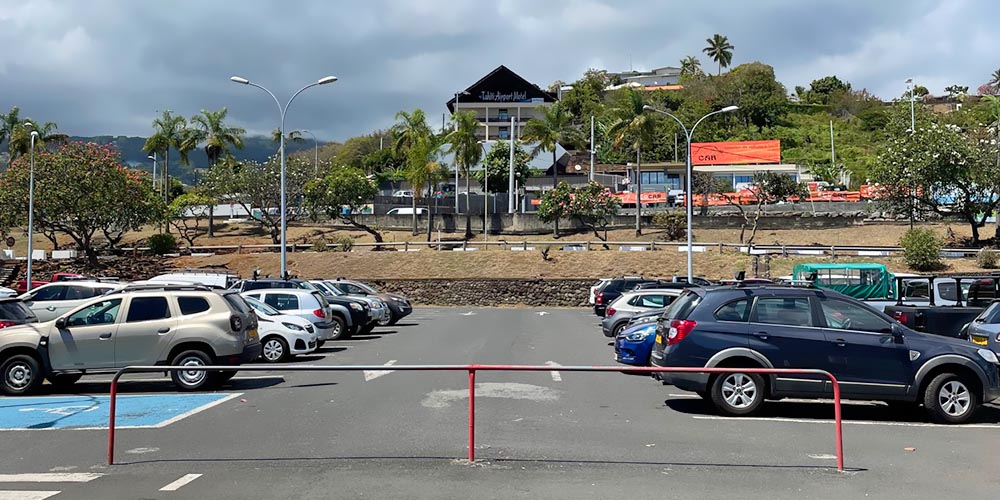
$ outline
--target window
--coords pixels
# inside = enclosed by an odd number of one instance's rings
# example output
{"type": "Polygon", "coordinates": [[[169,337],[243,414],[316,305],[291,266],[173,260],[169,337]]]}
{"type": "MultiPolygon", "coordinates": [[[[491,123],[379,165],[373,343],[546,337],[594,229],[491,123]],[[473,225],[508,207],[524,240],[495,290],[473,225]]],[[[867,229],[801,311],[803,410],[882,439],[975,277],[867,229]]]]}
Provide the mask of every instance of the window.
{"type": "Polygon", "coordinates": [[[843,301],[824,298],[820,300],[823,316],[829,328],[845,330],[852,330],[876,333],[891,333],[891,324],[874,313],[860,306],[843,301]]]}
{"type": "Polygon", "coordinates": [[[280,311],[291,310],[295,310],[299,309],[299,301],[297,296],[290,294],[273,293],[265,296],[264,302],[269,305],[280,311]]]}
{"type": "Polygon", "coordinates": [[[201,297],[188,297],[182,296],[177,298],[177,300],[181,315],[191,315],[206,311],[210,309],[208,301],[201,297]]]}
{"type": "Polygon", "coordinates": [[[24,321],[30,318],[34,318],[34,314],[23,302],[15,300],[0,302],[0,318],[11,320],[15,320],[24,321]]]}
{"type": "Polygon", "coordinates": [[[641,172],[640,178],[643,184],[664,184],[666,181],[666,174],[661,171],[652,171],[648,172],[641,172]]]}
{"type": "Polygon", "coordinates": [[[747,322],[749,318],[751,307],[751,299],[745,298],[725,304],[716,311],[715,315],[716,319],[722,321],[743,322],[747,322]]]}
{"type": "Polygon", "coordinates": [[[769,297],[767,298],[758,298],[755,313],[757,323],[796,326],[812,326],[812,317],[809,299],[805,297],[769,297]]]}
{"type": "MultiPolygon", "coordinates": [[[[236,293],[227,293],[223,295],[224,300],[229,304],[231,310],[238,313],[247,314],[250,312],[250,307],[243,298],[242,296],[236,293]]],[[[260,294],[254,294],[249,296],[260,299],[260,294]]]]}
{"type": "Polygon", "coordinates": [[[509,139],[510,135],[509,127],[500,127],[499,132],[499,139],[503,139],[504,140],[509,139]]]}
{"type": "Polygon", "coordinates": [[[116,298],[102,301],[90,305],[72,314],[69,318],[67,322],[69,326],[83,326],[94,325],[115,324],[121,303],[122,298],[116,298]]]}
{"type": "Polygon", "coordinates": [[[687,290],[682,293],[664,313],[663,320],[685,320],[694,309],[700,304],[702,297],[693,291],[687,290]]]}
{"type": "Polygon", "coordinates": [[[68,287],[64,285],[57,285],[39,289],[35,293],[31,300],[36,301],[51,301],[64,300],[65,295],[68,287]]]}
{"type": "Polygon", "coordinates": [[[753,181],[753,177],[750,175],[735,175],[734,178],[734,184],[751,184],[753,181]]]}
{"type": "Polygon", "coordinates": [[[680,175],[678,174],[667,174],[666,185],[667,189],[674,190],[679,190],[683,188],[681,188],[680,175]]]}
{"type": "Polygon", "coordinates": [[[996,324],[1000,323],[1000,303],[994,302],[978,317],[982,319],[982,323],[989,324],[996,324]]]}
{"type": "Polygon", "coordinates": [[[509,114],[509,110],[505,108],[500,108],[498,111],[498,120],[503,121],[508,121],[510,118],[509,114]]]}
{"type": "Polygon", "coordinates": [[[346,288],[349,294],[356,294],[365,295],[368,293],[363,289],[362,288],[352,284],[346,284],[346,288]]]}
{"type": "Polygon", "coordinates": [[[719,181],[725,182],[728,187],[731,188],[733,187],[733,177],[730,175],[714,175],[713,178],[719,181]]]}
{"type": "Polygon", "coordinates": [[[129,307],[126,322],[129,323],[151,321],[169,318],[170,314],[168,303],[166,297],[132,297],[129,307]]]}
{"type": "Polygon", "coordinates": [[[640,297],[640,301],[638,305],[641,307],[657,308],[662,307],[670,303],[670,297],[661,295],[644,295],[640,297]]]}
{"type": "Polygon", "coordinates": [[[927,280],[912,280],[905,282],[902,296],[906,298],[929,298],[929,288],[927,280]]]}

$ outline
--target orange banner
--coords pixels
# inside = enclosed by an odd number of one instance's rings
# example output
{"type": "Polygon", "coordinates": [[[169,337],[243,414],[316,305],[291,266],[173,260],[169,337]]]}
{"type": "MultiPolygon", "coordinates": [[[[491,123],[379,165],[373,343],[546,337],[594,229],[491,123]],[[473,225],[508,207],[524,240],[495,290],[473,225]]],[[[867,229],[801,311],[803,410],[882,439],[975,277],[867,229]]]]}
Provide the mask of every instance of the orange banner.
{"type": "Polygon", "coordinates": [[[706,143],[691,143],[693,165],[720,165],[781,163],[780,140],[766,140],[764,141],[722,142],[706,143]]]}

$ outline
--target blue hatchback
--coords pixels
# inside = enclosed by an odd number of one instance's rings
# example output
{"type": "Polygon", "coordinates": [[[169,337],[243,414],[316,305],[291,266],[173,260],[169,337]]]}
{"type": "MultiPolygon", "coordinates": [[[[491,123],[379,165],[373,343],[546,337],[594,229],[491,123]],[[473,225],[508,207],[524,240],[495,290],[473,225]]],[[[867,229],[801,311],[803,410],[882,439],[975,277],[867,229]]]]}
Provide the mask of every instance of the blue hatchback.
{"type": "Polygon", "coordinates": [[[615,339],[615,358],[617,362],[635,366],[650,366],[650,355],[654,345],[657,324],[653,322],[640,324],[624,329],[615,339]]]}

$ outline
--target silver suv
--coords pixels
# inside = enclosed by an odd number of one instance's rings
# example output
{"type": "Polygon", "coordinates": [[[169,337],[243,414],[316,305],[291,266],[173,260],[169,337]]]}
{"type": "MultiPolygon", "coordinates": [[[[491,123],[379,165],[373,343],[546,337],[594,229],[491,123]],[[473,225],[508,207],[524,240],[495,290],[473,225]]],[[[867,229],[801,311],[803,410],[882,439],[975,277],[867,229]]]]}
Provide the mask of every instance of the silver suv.
{"type": "MultiPolygon", "coordinates": [[[[114,372],[123,367],[133,365],[167,365],[202,366],[215,364],[236,365],[254,360],[261,354],[256,315],[237,293],[230,291],[217,292],[198,285],[143,285],[127,287],[90,300],[52,321],[6,328],[0,339],[0,392],[10,395],[21,395],[36,392],[45,377],[55,386],[72,384],[85,374],[114,372]]],[[[199,390],[222,384],[237,372],[171,371],[173,383],[182,390],[199,390]]]]}

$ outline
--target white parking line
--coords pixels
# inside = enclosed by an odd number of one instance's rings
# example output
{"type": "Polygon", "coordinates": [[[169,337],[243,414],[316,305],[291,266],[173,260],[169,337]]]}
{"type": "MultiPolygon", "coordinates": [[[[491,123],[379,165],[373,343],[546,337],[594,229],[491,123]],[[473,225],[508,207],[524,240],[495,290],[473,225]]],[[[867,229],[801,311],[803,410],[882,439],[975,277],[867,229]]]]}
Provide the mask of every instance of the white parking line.
{"type": "MultiPolygon", "coordinates": [[[[391,370],[363,370],[364,379],[366,382],[394,372],[391,370]]],[[[390,366],[396,363],[398,360],[390,360],[383,366],[390,366]]]]}
{"type": "Polygon", "coordinates": [[[233,393],[224,397],[170,418],[151,427],[153,428],[162,428],[193,415],[230,400],[243,395],[243,393],[233,393]]]}
{"type": "Polygon", "coordinates": [[[24,473],[20,474],[0,474],[0,483],[31,483],[46,482],[44,483],[59,482],[87,483],[105,475],[101,473],[24,473]]]}
{"type": "Polygon", "coordinates": [[[33,491],[21,490],[17,491],[11,490],[0,490],[0,500],[43,500],[52,497],[61,493],[61,491],[33,491]]]}
{"type": "MultiPolygon", "coordinates": [[[[888,422],[844,420],[842,424],[861,425],[890,426],[911,427],[930,427],[950,429],[964,429],[968,428],[981,429],[993,429],[1000,428],[1000,424],[975,424],[949,425],[915,422],[888,422]]],[[[835,420],[811,419],[802,419],[775,417],[733,417],[711,416],[692,416],[692,418],[702,420],[719,420],[742,421],[807,423],[818,424],[832,424],[835,420]]]]}
{"type": "MultiPolygon", "coordinates": [[[[550,373],[553,381],[559,382],[562,381],[561,375],[559,371],[551,371],[550,373]]],[[[548,361],[544,364],[554,367],[562,366],[552,361],[548,361]]]]}
{"type": "Polygon", "coordinates": [[[197,479],[203,475],[201,474],[187,474],[159,489],[159,491],[175,491],[197,479]]]}

